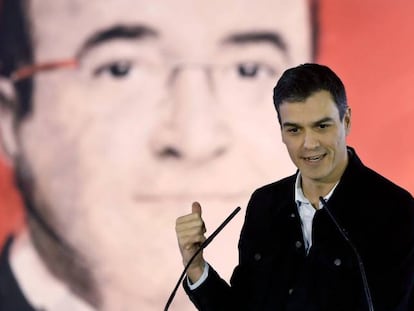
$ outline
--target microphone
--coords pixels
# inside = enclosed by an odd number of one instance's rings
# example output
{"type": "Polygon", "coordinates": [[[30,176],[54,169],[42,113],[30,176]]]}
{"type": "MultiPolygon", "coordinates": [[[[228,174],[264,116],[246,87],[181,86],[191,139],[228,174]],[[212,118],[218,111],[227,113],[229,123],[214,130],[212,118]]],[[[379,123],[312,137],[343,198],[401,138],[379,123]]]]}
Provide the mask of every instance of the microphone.
{"type": "Polygon", "coordinates": [[[201,251],[202,250],[208,246],[217,235],[234,217],[241,209],[240,207],[237,207],[223,222],[200,246],[196,253],[191,257],[189,261],[186,265],[180,277],[179,278],[177,283],[169,297],[169,298],[163,311],[167,311],[172,302],[179,287],[182,281],[185,276],[187,270],[195,258],[201,251]]]}
{"type": "Polygon", "coordinates": [[[349,238],[346,232],[339,224],[333,215],[330,211],[327,203],[324,199],[323,197],[319,197],[319,199],[331,219],[345,240],[350,246],[354,253],[358,262],[360,272],[363,284],[364,292],[369,311],[374,311],[374,308],[366,274],[364,265],[361,257],[358,251],[355,246],[349,238]]]}

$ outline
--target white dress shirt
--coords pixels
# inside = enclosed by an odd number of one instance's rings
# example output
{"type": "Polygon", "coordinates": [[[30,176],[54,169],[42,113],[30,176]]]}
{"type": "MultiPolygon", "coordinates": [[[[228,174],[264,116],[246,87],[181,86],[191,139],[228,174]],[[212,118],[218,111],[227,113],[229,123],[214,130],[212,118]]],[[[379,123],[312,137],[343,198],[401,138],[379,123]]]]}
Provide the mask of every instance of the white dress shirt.
{"type": "MultiPolygon", "coordinates": [[[[305,196],[302,189],[301,182],[301,175],[299,171],[296,179],[295,186],[295,199],[300,217],[301,221],[303,237],[305,249],[307,253],[312,245],[312,228],[313,220],[316,210],[305,196]]],[[[339,182],[337,182],[328,194],[324,198],[325,201],[328,201],[339,182]]],[[[319,204],[318,209],[322,209],[324,207],[320,201],[319,204]]]]}

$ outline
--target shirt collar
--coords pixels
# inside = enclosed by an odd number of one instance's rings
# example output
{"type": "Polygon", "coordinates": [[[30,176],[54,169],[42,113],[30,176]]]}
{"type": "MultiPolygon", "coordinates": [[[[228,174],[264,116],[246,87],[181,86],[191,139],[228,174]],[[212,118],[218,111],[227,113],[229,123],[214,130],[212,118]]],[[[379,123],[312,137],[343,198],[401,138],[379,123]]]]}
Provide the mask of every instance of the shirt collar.
{"type": "MultiPolygon", "coordinates": [[[[295,201],[298,207],[299,206],[305,203],[310,205],[310,201],[305,197],[301,184],[301,174],[299,170],[298,173],[296,177],[295,186],[295,201]]],[[[340,181],[338,181],[331,190],[324,198],[325,201],[328,201],[330,197],[331,197],[339,182],[340,181]]],[[[322,204],[320,202],[319,205],[319,209],[323,208],[322,204]]]]}

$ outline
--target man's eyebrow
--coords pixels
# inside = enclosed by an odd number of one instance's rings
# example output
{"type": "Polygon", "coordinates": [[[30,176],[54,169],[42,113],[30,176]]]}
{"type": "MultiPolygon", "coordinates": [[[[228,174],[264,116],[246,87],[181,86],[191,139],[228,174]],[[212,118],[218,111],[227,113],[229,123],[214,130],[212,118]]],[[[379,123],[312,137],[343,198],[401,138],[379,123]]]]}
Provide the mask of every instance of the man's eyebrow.
{"type": "Polygon", "coordinates": [[[247,32],[234,33],[226,37],[222,40],[222,44],[227,45],[229,44],[234,45],[255,44],[260,43],[269,43],[286,53],[288,49],[287,45],[281,34],[271,31],[251,31],[247,32]]]}
{"type": "Polygon", "coordinates": [[[154,29],[150,27],[143,25],[116,25],[111,27],[99,30],[86,39],[84,43],[79,50],[77,54],[78,57],[82,56],[86,52],[93,48],[109,41],[119,39],[136,40],[154,37],[154,38],[159,36],[158,32],[154,29]]]}
{"type": "Polygon", "coordinates": [[[321,119],[314,122],[313,121],[313,126],[317,126],[323,123],[330,122],[334,121],[333,120],[333,118],[329,117],[325,117],[321,119]]]}
{"type": "MultiPolygon", "coordinates": [[[[333,118],[329,117],[325,117],[321,119],[314,122],[312,122],[312,126],[318,126],[323,123],[328,122],[332,122],[333,120],[333,118]]],[[[293,122],[285,122],[281,125],[284,127],[300,127],[302,126],[298,124],[293,122]]]]}
{"type": "Polygon", "coordinates": [[[291,122],[285,122],[281,125],[284,127],[299,127],[299,125],[295,123],[291,122]]]}

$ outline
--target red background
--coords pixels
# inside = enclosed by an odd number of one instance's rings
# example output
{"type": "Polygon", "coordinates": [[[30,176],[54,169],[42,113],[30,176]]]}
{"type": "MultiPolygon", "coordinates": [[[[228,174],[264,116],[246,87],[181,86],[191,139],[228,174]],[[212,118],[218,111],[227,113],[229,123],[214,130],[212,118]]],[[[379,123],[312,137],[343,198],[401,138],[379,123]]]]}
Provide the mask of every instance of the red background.
{"type": "MultiPolygon", "coordinates": [[[[412,61],[414,53],[414,43],[412,39],[414,27],[413,15],[414,11],[414,2],[407,0],[322,0],[321,5],[321,32],[318,62],[326,64],[339,74],[347,88],[349,102],[353,115],[353,123],[349,143],[356,148],[364,162],[384,175],[414,193],[414,181],[410,174],[414,171],[414,146],[411,137],[414,132],[414,106],[411,102],[411,85],[414,81],[414,65],[412,61]]],[[[23,225],[23,214],[19,196],[13,187],[11,171],[5,161],[0,161],[0,245],[4,240],[5,235],[12,230],[16,230],[23,225]]]]}

